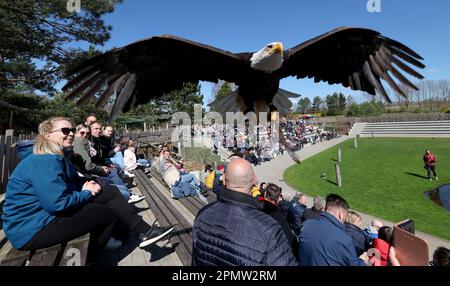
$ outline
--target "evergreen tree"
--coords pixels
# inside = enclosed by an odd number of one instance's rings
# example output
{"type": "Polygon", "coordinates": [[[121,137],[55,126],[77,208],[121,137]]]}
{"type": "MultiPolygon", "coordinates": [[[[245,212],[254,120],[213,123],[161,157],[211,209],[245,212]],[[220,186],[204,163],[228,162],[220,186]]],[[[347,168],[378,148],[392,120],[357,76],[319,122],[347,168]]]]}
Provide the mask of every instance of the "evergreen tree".
{"type": "Polygon", "coordinates": [[[106,42],[110,36],[111,27],[104,23],[102,16],[113,11],[116,4],[123,0],[97,1],[81,1],[81,13],[69,12],[67,8],[67,1],[53,0],[41,0],[37,1],[21,0],[0,0],[0,105],[5,107],[5,97],[6,91],[14,92],[19,86],[31,92],[37,91],[51,95],[56,94],[55,83],[61,80],[65,68],[70,66],[84,54],[81,50],[69,47],[71,42],[83,41],[95,45],[100,45],[106,42]]]}
{"type": "Polygon", "coordinates": [[[322,106],[324,102],[323,101],[319,96],[315,96],[313,100],[312,109],[313,112],[316,113],[321,112],[322,110],[322,106]]]}
{"type": "MultiPolygon", "coordinates": [[[[227,82],[222,82],[222,84],[218,90],[216,88],[217,88],[217,84],[216,86],[214,91],[213,90],[213,94],[214,98],[213,101],[219,100],[228,96],[233,92],[231,85],[227,82]]],[[[215,107],[211,106],[210,111],[215,111],[215,107]]],[[[219,81],[218,86],[220,83],[219,81]]]]}
{"type": "Polygon", "coordinates": [[[296,111],[297,112],[304,114],[308,112],[311,108],[311,102],[309,98],[306,97],[299,100],[298,105],[296,111]]]}
{"type": "Polygon", "coordinates": [[[332,116],[339,114],[339,97],[337,93],[333,93],[332,95],[327,95],[325,100],[327,107],[327,115],[332,116]]]}
{"type": "Polygon", "coordinates": [[[188,113],[192,122],[194,118],[194,104],[202,104],[203,100],[203,96],[200,91],[200,84],[185,83],[182,89],[165,94],[161,98],[154,99],[147,104],[141,105],[130,111],[119,116],[116,123],[121,126],[125,124],[133,123],[146,122],[150,125],[157,125],[170,122],[173,114],[177,112],[184,112],[188,113]]]}

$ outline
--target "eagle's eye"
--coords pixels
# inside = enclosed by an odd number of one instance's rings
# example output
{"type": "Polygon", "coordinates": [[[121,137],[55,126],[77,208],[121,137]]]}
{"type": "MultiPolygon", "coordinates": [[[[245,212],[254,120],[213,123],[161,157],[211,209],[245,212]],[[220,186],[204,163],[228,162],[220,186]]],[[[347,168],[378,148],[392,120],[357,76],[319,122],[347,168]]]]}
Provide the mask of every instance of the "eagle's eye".
{"type": "Polygon", "coordinates": [[[273,47],[273,45],[268,45],[267,47],[268,49],[272,49],[273,47]]]}

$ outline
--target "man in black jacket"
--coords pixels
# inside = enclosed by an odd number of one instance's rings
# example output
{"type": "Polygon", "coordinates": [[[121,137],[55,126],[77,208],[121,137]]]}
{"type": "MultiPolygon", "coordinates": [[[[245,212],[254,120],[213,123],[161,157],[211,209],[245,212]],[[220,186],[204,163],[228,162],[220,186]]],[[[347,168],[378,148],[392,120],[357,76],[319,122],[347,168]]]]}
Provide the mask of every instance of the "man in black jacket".
{"type": "Polygon", "coordinates": [[[250,194],[252,186],[256,183],[256,177],[250,164],[245,159],[236,159],[227,165],[224,176],[225,187],[218,201],[203,208],[198,214],[194,223],[192,234],[193,242],[192,265],[197,266],[269,266],[273,265],[282,266],[292,266],[296,265],[295,259],[285,234],[277,221],[263,212],[261,204],[254,198],[250,194]]]}
{"type": "Polygon", "coordinates": [[[315,196],[313,200],[313,205],[310,209],[306,209],[303,213],[302,218],[302,224],[305,220],[318,218],[325,209],[325,200],[323,197],[319,196],[315,196]]]}

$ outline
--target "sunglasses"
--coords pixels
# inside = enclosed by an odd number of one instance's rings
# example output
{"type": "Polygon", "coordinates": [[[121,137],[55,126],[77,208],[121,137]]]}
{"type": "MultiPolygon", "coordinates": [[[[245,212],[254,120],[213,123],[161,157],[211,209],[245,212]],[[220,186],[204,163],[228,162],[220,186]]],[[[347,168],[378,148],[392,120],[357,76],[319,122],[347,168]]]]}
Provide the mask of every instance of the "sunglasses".
{"type": "Polygon", "coordinates": [[[92,133],[89,132],[81,131],[79,132],[81,136],[85,136],[84,135],[88,136],[92,133]]]}
{"type": "Polygon", "coordinates": [[[63,128],[57,129],[50,132],[51,133],[55,132],[60,131],[65,135],[69,135],[71,131],[74,135],[76,131],[76,128],[69,128],[65,127],[63,128]]]}

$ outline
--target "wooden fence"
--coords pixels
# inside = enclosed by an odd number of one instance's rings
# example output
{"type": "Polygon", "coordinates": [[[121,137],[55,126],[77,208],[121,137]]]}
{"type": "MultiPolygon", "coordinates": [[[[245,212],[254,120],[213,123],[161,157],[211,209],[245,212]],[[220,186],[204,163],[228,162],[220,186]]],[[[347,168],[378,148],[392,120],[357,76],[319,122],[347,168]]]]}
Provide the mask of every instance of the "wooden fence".
{"type": "Polygon", "coordinates": [[[12,172],[17,165],[19,161],[17,151],[14,143],[18,141],[25,140],[34,139],[34,134],[29,135],[11,136],[7,136],[1,135],[0,138],[0,194],[3,194],[6,190],[7,183],[10,176],[12,172]]]}
{"type": "Polygon", "coordinates": [[[131,132],[127,133],[121,132],[118,133],[122,135],[120,136],[128,136],[134,141],[138,143],[136,144],[152,144],[156,145],[163,144],[169,142],[171,142],[171,138],[173,129],[172,128],[168,128],[166,129],[162,129],[151,131],[153,130],[147,131],[139,131],[131,133],[131,132]]]}

